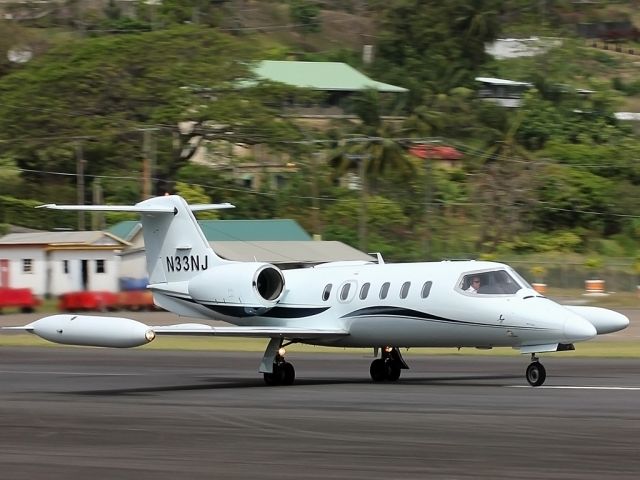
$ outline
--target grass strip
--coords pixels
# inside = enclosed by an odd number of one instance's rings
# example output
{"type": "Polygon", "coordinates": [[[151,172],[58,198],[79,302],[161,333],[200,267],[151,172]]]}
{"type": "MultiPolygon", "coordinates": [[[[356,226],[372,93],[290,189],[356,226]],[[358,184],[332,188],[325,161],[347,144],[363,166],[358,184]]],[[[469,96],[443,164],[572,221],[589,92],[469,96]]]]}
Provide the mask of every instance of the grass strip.
{"type": "MultiPolygon", "coordinates": [[[[240,338],[188,337],[160,337],[149,344],[139,348],[155,350],[221,351],[256,352],[263,353],[268,339],[240,338]]],[[[562,357],[624,358],[640,358],[640,341],[631,340],[621,341],[597,341],[578,343],[575,351],[561,352],[562,357]]],[[[520,355],[519,351],[506,347],[502,347],[489,350],[482,350],[471,348],[465,348],[458,350],[454,348],[411,348],[402,350],[403,355],[444,355],[467,356],[513,356],[520,355]]],[[[0,347],[65,347],[65,346],[49,342],[29,334],[12,334],[10,335],[0,335],[0,347]]],[[[370,354],[371,348],[346,348],[326,347],[298,344],[287,346],[288,352],[315,353],[333,353],[370,354]]]]}

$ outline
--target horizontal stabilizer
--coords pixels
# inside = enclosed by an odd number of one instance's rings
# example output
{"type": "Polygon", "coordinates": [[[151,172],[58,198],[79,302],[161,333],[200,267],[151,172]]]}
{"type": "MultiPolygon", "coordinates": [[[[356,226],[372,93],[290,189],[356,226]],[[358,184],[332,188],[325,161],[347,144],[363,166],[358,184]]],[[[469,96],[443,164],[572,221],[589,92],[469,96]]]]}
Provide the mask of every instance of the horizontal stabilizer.
{"type": "MultiPolygon", "coordinates": [[[[35,208],[44,208],[58,210],[87,211],[106,211],[123,212],[146,213],[176,213],[176,208],[172,205],[163,206],[159,205],[148,205],[142,204],[132,205],[68,205],[46,204],[35,208]]],[[[199,211],[235,208],[231,203],[222,203],[220,204],[209,204],[189,205],[190,210],[195,212],[199,211]]]]}
{"type": "Polygon", "coordinates": [[[205,324],[188,323],[165,326],[154,326],[150,327],[156,335],[179,335],[210,336],[246,337],[269,338],[303,338],[307,339],[312,338],[340,337],[348,335],[348,331],[340,330],[306,329],[302,328],[272,327],[213,327],[205,324]]]}

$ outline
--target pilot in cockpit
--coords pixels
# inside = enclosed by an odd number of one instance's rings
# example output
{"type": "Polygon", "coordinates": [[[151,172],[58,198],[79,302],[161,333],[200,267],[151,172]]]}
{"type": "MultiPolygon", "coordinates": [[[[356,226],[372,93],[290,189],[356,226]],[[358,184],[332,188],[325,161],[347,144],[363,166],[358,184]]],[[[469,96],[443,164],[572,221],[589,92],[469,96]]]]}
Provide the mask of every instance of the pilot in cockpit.
{"type": "Polygon", "coordinates": [[[481,285],[480,279],[478,276],[474,276],[471,281],[468,288],[465,291],[469,293],[477,293],[481,285]]]}

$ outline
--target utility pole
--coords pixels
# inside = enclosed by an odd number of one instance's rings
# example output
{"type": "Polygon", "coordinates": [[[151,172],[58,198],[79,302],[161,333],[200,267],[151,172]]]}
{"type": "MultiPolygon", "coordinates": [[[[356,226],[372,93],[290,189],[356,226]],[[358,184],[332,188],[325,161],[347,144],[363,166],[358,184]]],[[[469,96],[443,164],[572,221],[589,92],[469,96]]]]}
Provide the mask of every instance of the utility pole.
{"type": "Polygon", "coordinates": [[[143,129],[143,163],[142,168],[143,190],[142,200],[152,197],[155,193],[155,189],[153,187],[152,180],[155,174],[155,143],[152,134],[153,129],[143,129]]]}
{"type": "Polygon", "coordinates": [[[432,162],[428,154],[424,160],[424,180],[425,196],[424,225],[423,248],[425,258],[424,259],[425,261],[429,259],[428,257],[430,253],[430,237],[431,233],[429,230],[431,212],[432,194],[433,187],[432,180],[432,162]]]}
{"type": "Polygon", "coordinates": [[[311,183],[312,205],[312,217],[313,233],[319,236],[321,235],[321,231],[319,215],[319,201],[318,172],[318,157],[323,154],[320,152],[315,152],[311,154],[312,162],[311,183]]]}
{"type": "MultiPolygon", "coordinates": [[[[76,143],[76,161],[77,199],[78,205],[85,205],[85,200],[84,196],[85,194],[84,168],[87,161],[83,157],[82,143],[79,139],[76,143]]],[[[85,212],[79,211],[78,214],[78,230],[81,231],[85,230],[85,212]]]]}
{"type": "Polygon", "coordinates": [[[346,157],[350,160],[354,160],[358,162],[358,174],[360,181],[360,211],[358,227],[359,247],[361,251],[367,253],[368,247],[368,236],[367,225],[368,221],[367,216],[367,194],[366,173],[367,161],[371,156],[368,154],[347,154],[346,157]]]}
{"type": "MultiPolygon", "coordinates": [[[[94,205],[99,205],[103,204],[103,192],[100,178],[95,178],[92,187],[92,199],[94,205]]],[[[96,211],[97,212],[92,212],[92,230],[96,231],[105,229],[104,214],[105,213],[96,211]]]]}

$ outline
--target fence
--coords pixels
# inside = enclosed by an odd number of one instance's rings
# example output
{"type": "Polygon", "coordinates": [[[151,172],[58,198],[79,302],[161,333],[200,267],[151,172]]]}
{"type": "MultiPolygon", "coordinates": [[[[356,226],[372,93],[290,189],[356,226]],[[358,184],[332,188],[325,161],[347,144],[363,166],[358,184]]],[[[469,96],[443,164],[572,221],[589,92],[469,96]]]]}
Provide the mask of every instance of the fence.
{"type": "Polygon", "coordinates": [[[504,262],[510,265],[521,275],[530,282],[542,282],[553,288],[584,289],[586,280],[598,278],[605,281],[605,291],[636,292],[640,281],[640,276],[634,272],[633,259],[616,259],[605,262],[602,267],[595,269],[590,269],[581,264],[521,261],[513,260],[504,262]],[[536,278],[531,272],[534,267],[543,267],[546,271],[543,278],[536,278]]]}

